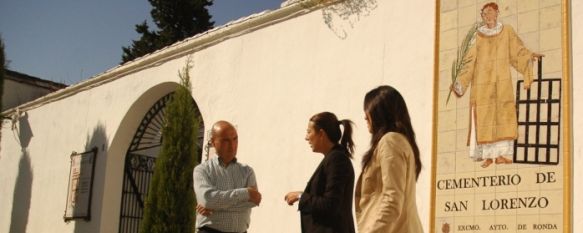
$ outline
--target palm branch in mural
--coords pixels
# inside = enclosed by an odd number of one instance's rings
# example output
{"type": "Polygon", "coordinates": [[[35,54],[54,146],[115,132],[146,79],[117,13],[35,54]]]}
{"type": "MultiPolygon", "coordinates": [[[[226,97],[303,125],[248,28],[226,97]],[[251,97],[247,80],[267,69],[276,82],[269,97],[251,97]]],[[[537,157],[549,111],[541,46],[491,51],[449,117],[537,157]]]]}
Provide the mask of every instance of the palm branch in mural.
{"type": "MultiPolygon", "coordinates": [[[[458,49],[456,59],[452,62],[451,75],[452,85],[455,83],[462,69],[469,61],[469,59],[464,59],[469,51],[470,48],[473,43],[477,29],[483,24],[476,22],[468,31],[461,45],[458,49]]],[[[452,92],[451,87],[447,97],[446,104],[448,103],[452,92]]]]}

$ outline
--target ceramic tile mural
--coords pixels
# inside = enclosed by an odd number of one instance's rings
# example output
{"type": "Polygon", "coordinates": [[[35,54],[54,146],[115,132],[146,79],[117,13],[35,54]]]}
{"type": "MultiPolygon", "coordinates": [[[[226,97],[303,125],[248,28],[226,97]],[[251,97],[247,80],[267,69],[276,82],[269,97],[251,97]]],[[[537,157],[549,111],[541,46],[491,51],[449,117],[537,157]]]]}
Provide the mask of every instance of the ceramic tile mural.
{"type": "Polygon", "coordinates": [[[458,232],[539,232],[558,233],[569,232],[569,228],[564,225],[570,221],[569,141],[569,120],[564,113],[569,105],[568,94],[569,88],[568,61],[568,38],[566,17],[568,0],[517,0],[495,1],[463,0],[443,0],[438,2],[436,31],[437,35],[436,81],[434,135],[435,139],[433,172],[431,232],[443,233],[458,232]]]}

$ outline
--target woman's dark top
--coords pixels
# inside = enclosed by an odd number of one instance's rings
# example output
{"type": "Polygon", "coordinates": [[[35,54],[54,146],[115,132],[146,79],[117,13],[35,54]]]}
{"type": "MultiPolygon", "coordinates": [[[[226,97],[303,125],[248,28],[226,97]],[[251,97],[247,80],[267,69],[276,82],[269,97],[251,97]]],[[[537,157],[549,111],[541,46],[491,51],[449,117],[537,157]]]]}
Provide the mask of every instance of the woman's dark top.
{"type": "Polygon", "coordinates": [[[354,170],[347,151],[339,145],[336,145],[323,159],[308,183],[299,201],[299,209],[301,213],[301,227],[303,233],[355,233],[352,211],[354,179],[354,170]]]}

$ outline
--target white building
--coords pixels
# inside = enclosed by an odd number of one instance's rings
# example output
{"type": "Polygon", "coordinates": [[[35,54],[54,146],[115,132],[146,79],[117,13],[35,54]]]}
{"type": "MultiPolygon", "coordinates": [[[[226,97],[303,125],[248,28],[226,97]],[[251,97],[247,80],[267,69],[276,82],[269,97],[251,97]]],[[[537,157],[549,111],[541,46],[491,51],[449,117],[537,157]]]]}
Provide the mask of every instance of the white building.
{"type": "Polygon", "coordinates": [[[66,85],[42,79],[10,70],[6,70],[6,77],[4,81],[2,101],[2,111],[19,106],[24,103],[31,101],[47,94],[67,87],[66,85]]]}
{"type": "MultiPolygon", "coordinates": [[[[263,199],[260,207],[253,209],[250,232],[300,232],[298,208],[287,206],[282,199],[286,192],[293,190],[302,190],[322,157],[312,152],[304,140],[305,130],[309,117],[321,111],[332,111],[342,118],[352,119],[356,123],[355,138],[357,152],[353,163],[356,171],[360,172],[360,158],[370,142],[362,110],[363,94],[378,85],[389,84],[400,90],[409,106],[424,166],[417,184],[417,203],[425,231],[430,229],[434,87],[436,54],[436,2],[415,0],[407,1],[339,1],[329,5],[313,7],[318,0],[284,6],[277,10],[247,17],[178,43],[134,61],[111,69],[90,79],[19,106],[20,118],[16,122],[3,121],[0,161],[0,232],[121,232],[123,216],[137,211],[122,213],[122,207],[129,202],[123,195],[125,162],[132,149],[132,140],[139,138],[140,125],[156,128],[149,119],[156,118],[157,102],[175,89],[179,81],[178,74],[190,55],[194,65],[192,72],[192,95],[200,110],[206,127],[223,118],[236,124],[239,134],[239,160],[254,167],[263,199]],[[98,148],[92,195],[91,220],[64,221],[71,151],[84,152],[94,147],[98,148]]],[[[575,101],[583,98],[583,87],[579,78],[583,73],[583,1],[571,1],[570,54],[572,81],[571,97],[573,101],[571,117],[573,167],[582,167],[583,107],[575,101]]],[[[572,173],[573,191],[573,232],[583,232],[583,202],[582,169],[574,169],[572,173]]],[[[560,4],[561,0],[553,0],[541,4],[560,4]]],[[[471,1],[469,5],[482,5],[484,1],[471,1]]],[[[3,113],[15,114],[16,107],[3,113]]]]}

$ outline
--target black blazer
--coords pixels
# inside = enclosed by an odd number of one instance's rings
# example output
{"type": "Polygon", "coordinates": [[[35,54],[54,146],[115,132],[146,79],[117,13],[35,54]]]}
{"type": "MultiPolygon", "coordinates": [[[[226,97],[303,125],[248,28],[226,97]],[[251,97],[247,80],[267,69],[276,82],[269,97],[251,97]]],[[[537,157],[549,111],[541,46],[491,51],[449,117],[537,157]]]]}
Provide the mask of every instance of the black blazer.
{"type": "Polygon", "coordinates": [[[354,233],[355,229],[353,220],[352,207],[353,202],[354,172],[348,153],[345,149],[337,145],[326,155],[312,176],[305,189],[299,201],[299,209],[301,213],[301,227],[303,233],[354,233]]]}

